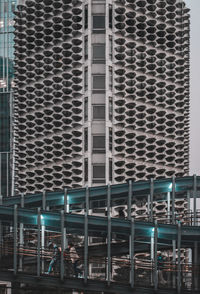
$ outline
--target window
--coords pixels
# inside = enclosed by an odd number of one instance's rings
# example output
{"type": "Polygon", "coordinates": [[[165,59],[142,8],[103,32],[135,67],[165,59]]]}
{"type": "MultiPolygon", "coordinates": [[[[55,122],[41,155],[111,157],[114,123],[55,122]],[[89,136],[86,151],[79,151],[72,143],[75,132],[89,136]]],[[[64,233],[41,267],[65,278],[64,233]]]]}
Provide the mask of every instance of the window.
{"type": "Polygon", "coordinates": [[[113,72],[112,67],[109,67],[109,90],[112,90],[113,84],[113,72]]]}
{"type": "Polygon", "coordinates": [[[112,5],[109,5],[109,28],[113,29],[112,28],[112,24],[113,26],[112,21],[113,23],[112,10],[112,5]]]}
{"type": "Polygon", "coordinates": [[[103,135],[94,135],[93,138],[93,153],[105,153],[105,136],[103,135]]]}
{"type": "Polygon", "coordinates": [[[88,88],[88,70],[89,69],[85,68],[84,77],[84,85],[86,91],[88,88]]]}
{"type": "Polygon", "coordinates": [[[88,27],[88,7],[86,4],[85,9],[85,29],[89,28],[88,27]]]}
{"type": "Polygon", "coordinates": [[[105,15],[94,15],[93,18],[93,32],[96,33],[104,33],[105,31],[105,15]]]}
{"type": "Polygon", "coordinates": [[[88,160],[86,157],[84,160],[84,170],[85,182],[89,181],[88,180],[88,160]]]}
{"type": "Polygon", "coordinates": [[[84,130],[84,150],[85,152],[88,151],[88,130],[86,127],[84,130]]]}
{"type": "Polygon", "coordinates": [[[105,75],[93,75],[93,89],[96,89],[105,90],[105,75]]]}
{"type": "Polygon", "coordinates": [[[93,182],[96,183],[101,183],[105,181],[105,165],[101,164],[97,164],[93,165],[93,182]]]}
{"type": "Polygon", "coordinates": [[[112,141],[113,139],[112,128],[109,128],[109,150],[112,151],[112,145],[113,145],[112,141]]]}
{"type": "Polygon", "coordinates": [[[86,35],[84,42],[84,52],[85,60],[89,59],[88,58],[88,38],[86,35]]]}
{"type": "Polygon", "coordinates": [[[84,103],[84,120],[87,121],[88,119],[88,99],[86,96],[84,103]]]}
{"type": "Polygon", "coordinates": [[[112,181],[112,158],[109,158],[109,181],[112,181]]]}
{"type": "Polygon", "coordinates": [[[112,97],[109,97],[109,120],[112,121],[113,113],[113,102],[112,97]]]}
{"type": "Polygon", "coordinates": [[[109,57],[111,61],[112,59],[113,45],[112,42],[112,36],[109,36],[109,57]]]}
{"type": "Polygon", "coordinates": [[[105,44],[93,44],[93,63],[105,63],[105,44]]]}
{"type": "Polygon", "coordinates": [[[100,119],[105,119],[105,105],[93,105],[93,119],[102,120],[100,119]]]}

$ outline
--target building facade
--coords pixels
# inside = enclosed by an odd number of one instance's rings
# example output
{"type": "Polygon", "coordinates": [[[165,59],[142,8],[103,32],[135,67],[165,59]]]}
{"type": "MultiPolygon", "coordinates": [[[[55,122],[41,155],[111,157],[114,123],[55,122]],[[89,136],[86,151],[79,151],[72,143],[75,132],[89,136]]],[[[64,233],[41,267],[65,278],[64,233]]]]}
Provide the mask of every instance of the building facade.
{"type": "Polygon", "coordinates": [[[15,9],[16,5],[16,1],[1,1],[0,2],[0,195],[5,197],[11,195],[12,162],[12,132],[11,128],[12,120],[12,106],[13,92],[12,88],[14,69],[13,63],[14,55],[14,33],[14,15],[13,13],[15,9]]]}
{"type": "Polygon", "coordinates": [[[43,190],[54,190],[66,187],[79,187],[123,182],[129,179],[137,180],[187,175],[189,170],[189,14],[184,2],[175,0],[90,0],[86,1],[74,0],[26,0],[19,3],[16,14],[15,35],[15,136],[16,140],[15,175],[15,190],[20,193],[31,193],[43,190]]]}

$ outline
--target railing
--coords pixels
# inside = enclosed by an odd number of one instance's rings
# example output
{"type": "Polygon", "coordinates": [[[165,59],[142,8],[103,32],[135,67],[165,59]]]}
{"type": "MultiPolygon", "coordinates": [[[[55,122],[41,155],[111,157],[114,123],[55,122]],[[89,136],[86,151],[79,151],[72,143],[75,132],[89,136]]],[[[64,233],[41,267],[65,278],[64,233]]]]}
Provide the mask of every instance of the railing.
{"type": "MultiPolygon", "coordinates": [[[[199,264],[194,265],[188,262],[181,263],[181,267],[177,262],[165,261],[159,266],[149,258],[136,258],[135,256],[133,266],[133,286],[139,286],[151,288],[168,288],[192,290],[200,290],[196,282],[195,286],[195,279],[199,276],[200,268],[199,264]]],[[[53,252],[46,248],[40,249],[40,261],[39,274],[38,271],[38,252],[37,243],[33,246],[17,246],[16,257],[16,270],[13,265],[14,256],[13,237],[10,233],[10,239],[4,240],[0,248],[0,271],[14,271],[28,275],[41,276],[46,276],[53,252]]],[[[126,285],[130,283],[131,263],[130,259],[125,257],[112,257],[111,261],[110,282],[113,282],[126,285]]],[[[108,283],[108,261],[107,257],[98,257],[92,256],[88,258],[88,264],[89,268],[88,272],[87,279],[100,280],[108,283]]],[[[70,254],[65,252],[63,259],[64,259],[64,279],[68,278],[72,279],[77,278],[84,279],[84,261],[82,257],[78,260],[77,268],[79,273],[77,277],[72,263],[70,254]]],[[[56,277],[60,278],[61,274],[61,269],[60,258],[58,258],[50,275],[56,277]]]]}

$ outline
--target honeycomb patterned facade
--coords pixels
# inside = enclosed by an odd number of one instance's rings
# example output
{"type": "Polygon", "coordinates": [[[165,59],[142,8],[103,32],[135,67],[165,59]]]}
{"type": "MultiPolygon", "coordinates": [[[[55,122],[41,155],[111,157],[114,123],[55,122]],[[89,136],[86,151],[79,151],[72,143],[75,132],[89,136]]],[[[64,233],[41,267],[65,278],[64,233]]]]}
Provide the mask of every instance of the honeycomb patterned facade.
{"type": "Polygon", "coordinates": [[[65,187],[78,187],[95,185],[101,183],[120,183],[130,178],[136,180],[187,175],[189,168],[189,14],[184,2],[173,0],[99,0],[90,1],[71,0],[26,0],[19,4],[16,14],[15,28],[15,137],[17,142],[16,153],[16,190],[21,193],[31,193],[43,190],[53,190],[65,187]]]}

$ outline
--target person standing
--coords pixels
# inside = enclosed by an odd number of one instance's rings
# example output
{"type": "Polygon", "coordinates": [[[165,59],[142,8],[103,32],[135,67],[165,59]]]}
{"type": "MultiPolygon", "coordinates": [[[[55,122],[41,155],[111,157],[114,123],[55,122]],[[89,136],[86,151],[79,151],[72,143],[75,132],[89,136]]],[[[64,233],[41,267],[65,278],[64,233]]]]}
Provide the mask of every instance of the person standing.
{"type": "Polygon", "coordinates": [[[46,274],[50,274],[51,273],[53,269],[55,269],[56,264],[60,261],[60,251],[56,243],[52,242],[49,242],[48,247],[49,249],[53,249],[53,255],[51,261],[49,265],[48,272],[46,272],[46,274]]]}
{"type": "Polygon", "coordinates": [[[75,277],[78,278],[79,275],[82,276],[82,272],[78,267],[78,265],[80,261],[79,255],[77,253],[76,248],[75,248],[73,243],[69,243],[69,246],[68,244],[70,258],[72,263],[75,277]]]}

